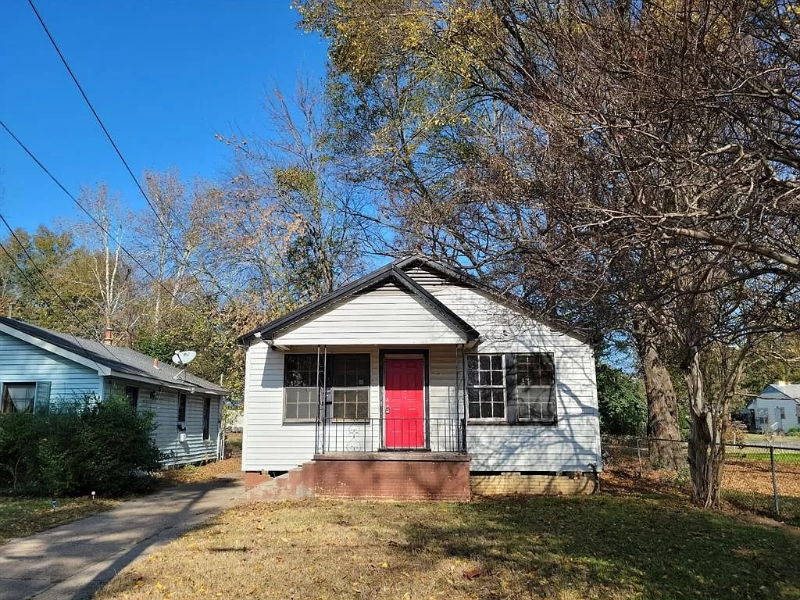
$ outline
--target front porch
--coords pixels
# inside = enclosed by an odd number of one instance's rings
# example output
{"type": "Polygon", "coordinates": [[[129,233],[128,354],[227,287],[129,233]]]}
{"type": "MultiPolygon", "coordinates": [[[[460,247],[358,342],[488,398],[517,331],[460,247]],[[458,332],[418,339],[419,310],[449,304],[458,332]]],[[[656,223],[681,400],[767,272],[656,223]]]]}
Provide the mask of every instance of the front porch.
{"type": "Polygon", "coordinates": [[[466,420],[460,416],[447,417],[391,418],[380,416],[363,422],[353,422],[341,421],[328,417],[317,422],[315,453],[315,459],[340,454],[351,456],[356,454],[369,455],[371,460],[412,460],[413,455],[429,456],[433,454],[466,453],[466,420]]]}
{"type": "Polygon", "coordinates": [[[372,353],[370,372],[377,366],[377,377],[370,376],[370,388],[360,398],[353,386],[366,381],[366,360],[361,374],[356,360],[341,359],[354,376],[337,377],[337,358],[345,355],[328,352],[323,361],[334,366],[319,391],[319,400],[315,430],[315,453],[313,462],[303,465],[303,482],[318,497],[470,501],[470,460],[466,453],[466,419],[460,391],[461,369],[457,368],[457,347],[433,351],[434,357],[442,354],[452,360],[449,371],[454,377],[445,383],[446,392],[431,382],[432,373],[442,374],[440,362],[432,369],[430,348],[380,348],[372,353]]]}
{"type": "Polygon", "coordinates": [[[446,452],[429,452],[411,451],[407,452],[348,452],[321,454],[315,456],[314,461],[303,466],[313,484],[316,497],[339,498],[470,501],[470,458],[465,454],[446,452]]]}

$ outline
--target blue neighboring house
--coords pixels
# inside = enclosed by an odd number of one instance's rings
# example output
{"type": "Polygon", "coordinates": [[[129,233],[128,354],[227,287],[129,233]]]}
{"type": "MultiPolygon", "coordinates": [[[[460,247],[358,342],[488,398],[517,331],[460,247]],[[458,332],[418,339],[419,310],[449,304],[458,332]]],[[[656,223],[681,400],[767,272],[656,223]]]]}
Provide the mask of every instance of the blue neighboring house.
{"type": "Polygon", "coordinates": [[[217,459],[222,449],[221,428],[222,405],[229,392],[225,388],[130,349],[58,332],[0,316],[0,409],[3,413],[49,411],[62,404],[90,398],[100,402],[114,394],[125,396],[140,411],[150,411],[154,414],[157,427],[154,436],[156,443],[165,456],[164,466],[188,464],[217,459]]]}

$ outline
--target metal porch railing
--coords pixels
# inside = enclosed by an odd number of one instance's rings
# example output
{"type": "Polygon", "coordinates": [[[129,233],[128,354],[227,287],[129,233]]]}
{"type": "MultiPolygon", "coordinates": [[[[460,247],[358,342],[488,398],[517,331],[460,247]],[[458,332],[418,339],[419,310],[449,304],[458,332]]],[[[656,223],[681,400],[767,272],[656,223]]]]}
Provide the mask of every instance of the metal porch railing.
{"type": "Polygon", "coordinates": [[[318,454],[338,452],[422,451],[461,453],[466,452],[466,431],[464,418],[455,417],[439,417],[420,419],[384,417],[360,421],[339,420],[327,418],[317,423],[316,438],[316,450],[318,454]]]}

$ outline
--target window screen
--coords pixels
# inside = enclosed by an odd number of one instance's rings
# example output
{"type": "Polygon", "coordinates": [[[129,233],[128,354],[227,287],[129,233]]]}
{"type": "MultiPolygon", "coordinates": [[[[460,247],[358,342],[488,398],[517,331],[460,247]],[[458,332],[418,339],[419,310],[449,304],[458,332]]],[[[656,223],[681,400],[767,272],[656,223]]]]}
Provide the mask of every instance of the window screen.
{"type": "Polygon", "coordinates": [[[516,383],[514,396],[517,420],[521,422],[542,423],[553,423],[556,418],[556,412],[554,388],[555,378],[553,356],[542,352],[535,354],[519,354],[515,356],[516,374],[516,383]]]}

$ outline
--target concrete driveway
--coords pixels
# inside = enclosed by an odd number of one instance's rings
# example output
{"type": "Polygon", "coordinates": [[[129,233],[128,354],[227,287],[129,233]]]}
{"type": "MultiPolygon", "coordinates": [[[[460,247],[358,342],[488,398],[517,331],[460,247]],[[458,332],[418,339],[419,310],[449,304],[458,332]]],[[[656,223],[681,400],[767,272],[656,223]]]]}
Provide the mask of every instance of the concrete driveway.
{"type": "Polygon", "coordinates": [[[113,510],[60,526],[30,537],[11,540],[0,547],[0,600],[45,599],[71,599],[90,598],[92,594],[131,562],[179,536],[185,531],[234,504],[244,495],[242,478],[232,476],[217,479],[210,483],[175,486],[148,496],[125,502],[113,510]]]}

